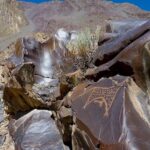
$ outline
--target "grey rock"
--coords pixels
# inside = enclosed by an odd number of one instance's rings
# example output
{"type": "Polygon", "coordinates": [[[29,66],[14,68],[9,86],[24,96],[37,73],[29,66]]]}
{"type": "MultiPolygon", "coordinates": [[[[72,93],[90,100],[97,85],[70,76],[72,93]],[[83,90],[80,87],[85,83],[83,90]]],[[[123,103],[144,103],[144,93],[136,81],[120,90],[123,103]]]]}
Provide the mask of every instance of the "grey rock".
{"type": "Polygon", "coordinates": [[[32,150],[30,149],[39,150],[64,150],[65,148],[60,134],[54,121],[51,117],[51,111],[43,110],[34,110],[17,120],[10,122],[10,127],[9,125],[10,132],[14,140],[15,144],[15,149],[18,150],[32,150]]]}

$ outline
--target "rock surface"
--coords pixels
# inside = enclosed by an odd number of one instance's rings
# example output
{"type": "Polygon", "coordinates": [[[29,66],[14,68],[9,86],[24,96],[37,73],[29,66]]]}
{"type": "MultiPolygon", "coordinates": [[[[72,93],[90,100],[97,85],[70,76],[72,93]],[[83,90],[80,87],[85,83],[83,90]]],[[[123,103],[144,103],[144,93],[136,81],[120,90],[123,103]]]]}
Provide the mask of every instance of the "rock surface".
{"type": "MultiPolygon", "coordinates": [[[[8,20],[2,15],[2,23],[7,24],[3,21],[8,21],[6,34],[9,36],[0,39],[0,50],[5,50],[0,52],[0,100],[0,140],[0,150],[25,150],[29,149],[42,150],[129,150],[149,150],[150,144],[150,78],[149,74],[150,44],[150,29],[149,12],[145,12],[132,5],[126,4],[116,4],[102,0],[66,0],[63,2],[51,2],[39,4],[39,5],[12,0],[0,1],[0,14],[6,14],[8,20]],[[70,49],[65,45],[71,40],[75,40],[79,35],[79,31],[88,26],[91,29],[89,46],[93,51],[81,48],[82,56],[77,53],[73,54],[70,49]],[[22,9],[29,23],[25,28],[20,28],[24,23],[24,17],[22,14],[22,9]],[[102,31],[98,32],[100,24],[102,31]],[[17,32],[14,34],[8,34],[13,32],[17,32]],[[21,25],[18,20],[21,20],[21,25]],[[90,45],[93,45],[92,49],[90,45]],[[95,47],[98,47],[97,51],[95,47]]],[[[1,34],[5,26],[0,29],[1,34]]]]}
{"type": "Polygon", "coordinates": [[[15,144],[15,149],[18,150],[34,149],[43,150],[65,150],[62,139],[61,140],[61,135],[60,135],[55,123],[51,117],[51,112],[46,110],[33,110],[24,116],[18,119],[11,122],[10,121],[9,129],[12,136],[14,140],[15,144]]]}
{"type": "MultiPolygon", "coordinates": [[[[107,150],[112,149],[116,150],[117,149],[143,149],[148,150],[150,145],[149,146],[149,141],[148,137],[150,136],[149,127],[148,108],[145,94],[139,88],[134,82],[131,78],[120,76],[116,76],[111,78],[104,78],[95,83],[88,86],[84,88],[83,93],[81,90],[78,94],[75,99],[72,99],[72,107],[74,114],[76,117],[76,124],[75,131],[74,135],[77,140],[78,144],[80,145],[79,135],[76,132],[79,130],[77,128],[83,131],[80,133],[85,132],[85,136],[83,133],[83,139],[89,140],[89,136],[93,143],[87,143],[89,149],[91,148],[91,144],[95,145],[95,149],[97,145],[101,145],[100,147],[107,150]]],[[[80,148],[87,149],[83,143],[80,148]]],[[[78,90],[78,87],[75,89],[78,90]]]]}

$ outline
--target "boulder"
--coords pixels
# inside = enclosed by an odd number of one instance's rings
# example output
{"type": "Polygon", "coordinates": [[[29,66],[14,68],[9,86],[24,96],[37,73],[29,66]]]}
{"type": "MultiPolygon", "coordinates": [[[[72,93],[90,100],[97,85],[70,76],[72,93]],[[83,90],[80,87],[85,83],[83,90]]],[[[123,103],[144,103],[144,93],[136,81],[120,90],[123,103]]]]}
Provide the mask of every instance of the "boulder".
{"type": "Polygon", "coordinates": [[[93,57],[93,62],[94,62],[98,61],[98,65],[103,64],[107,62],[112,59],[118,54],[125,48],[128,46],[132,45],[132,43],[145,35],[146,35],[147,32],[149,32],[150,24],[150,20],[147,21],[147,22],[141,25],[136,27],[131,30],[127,31],[125,34],[121,35],[113,40],[107,41],[109,42],[102,44],[104,45],[99,46],[95,53],[93,57]]]}
{"type": "Polygon", "coordinates": [[[17,120],[13,120],[11,121],[9,126],[9,130],[12,136],[15,143],[15,149],[18,150],[34,149],[41,150],[65,150],[65,146],[64,145],[60,134],[54,121],[51,117],[52,113],[50,111],[44,110],[34,110],[23,116],[17,120]]]}
{"type": "Polygon", "coordinates": [[[148,88],[147,82],[148,84],[149,80],[149,65],[150,53],[149,55],[150,47],[150,32],[147,32],[145,35],[136,40],[131,44],[124,49],[115,57],[106,63],[103,64],[97,67],[90,69],[87,70],[85,74],[88,77],[98,76],[99,77],[110,75],[121,74],[119,75],[131,76],[134,78],[137,84],[140,88],[146,92],[147,92],[148,88]]]}
{"type": "Polygon", "coordinates": [[[29,89],[22,87],[16,79],[15,77],[12,77],[5,87],[4,89],[3,100],[4,98],[4,103],[6,107],[6,112],[12,114],[14,114],[18,112],[22,112],[30,110],[36,108],[47,108],[48,106],[48,104],[47,104],[36,94],[29,88],[29,89]]]}
{"type": "Polygon", "coordinates": [[[149,113],[150,113],[149,108],[149,101],[148,97],[135,83],[130,77],[119,76],[115,76],[111,78],[102,78],[97,82],[89,84],[89,86],[83,87],[82,90],[78,90],[78,87],[80,88],[80,85],[74,90],[72,94],[77,93],[74,97],[70,96],[72,101],[71,106],[73,110],[75,119],[76,117],[73,133],[73,142],[81,148],[79,149],[84,149],[101,148],[105,150],[110,150],[108,149],[114,150],[123,148],[124,150],[131,149],[135,148],[140,150],[141,149],[148,150],[150,146],[150,142],[148,137],[150,136],[150,129],[149,120],[150,122],[149,113]]]}

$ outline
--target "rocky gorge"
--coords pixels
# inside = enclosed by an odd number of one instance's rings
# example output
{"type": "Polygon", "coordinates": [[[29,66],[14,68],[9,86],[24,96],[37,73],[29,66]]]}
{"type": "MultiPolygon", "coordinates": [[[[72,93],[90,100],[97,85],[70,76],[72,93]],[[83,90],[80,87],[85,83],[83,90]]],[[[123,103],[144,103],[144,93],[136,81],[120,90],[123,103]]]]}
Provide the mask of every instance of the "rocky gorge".
{"type": "MultiPolygon", "coordinates": [[[[136,7],[129,4],[123,4],[121,5],[106,1],[89,0],[85,1],[72,0],[70,1],[35,4],[23,2],[10,1],[2,1],[3,5],[0,5],[0,11],[9,16],[10,12],[14,17],[13,21],[6,27],[8,32],[1,27],[0,32],[0,38],[0,122],[0,150],[149,150],[150,146],[150,70],[149,62],[150,56],[150,13],[143,11],[136,7]],[[21,22],[18,22],[16,15],[20,15],[21,22]],[[16,24],[19,25],[16,31],[16,24]]],[[[0,25],[4,23],[4,19],[0,21],[0,25]]]]}

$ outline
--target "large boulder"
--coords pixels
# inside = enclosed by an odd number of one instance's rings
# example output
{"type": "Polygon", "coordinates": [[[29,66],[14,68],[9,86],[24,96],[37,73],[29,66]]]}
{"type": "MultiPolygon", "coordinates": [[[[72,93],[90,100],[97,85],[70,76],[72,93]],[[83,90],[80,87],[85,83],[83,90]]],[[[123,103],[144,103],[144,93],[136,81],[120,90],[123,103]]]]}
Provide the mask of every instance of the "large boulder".
{"type": "Polygon", "coordinates": [[[148,96],[140,89],[130,77],[116,76],[110,78],[103,78],[97,82],[88,84],[84,84],[77,86],[70,97],[71,105],[75,119],[75,125],[73,129],[73,141],[74,147],[86,149],[95,149],[99,147],[108,150],[114,150],[123,148],[124,150],[137,148],[135,149],[142,150],[140,149],[148,150],[150,146],[149,143],[150,130],[149,121],[150,121],[149,114],[148,96]]]}
{"type": "MultiPolygon", "coordinates": [[[[131,30],[129,30],[122,35],[121,35],[118,37],[105,43],[98,47],[93,57],[93,62],[94,62],[98,65],[104,64],[112,59],[126,48],[128,47],[132,47],[132,50],[136,44],[135,43],[142,38],[144,42],[148,41],[150,36],[147,34],[149,34],[150,20],[147,20],[146,23],[143,24],[134,28],[131,30]]],[[[140,43],[136,45],[139,46],[139,48],[142,44],[140,43]]]]}

